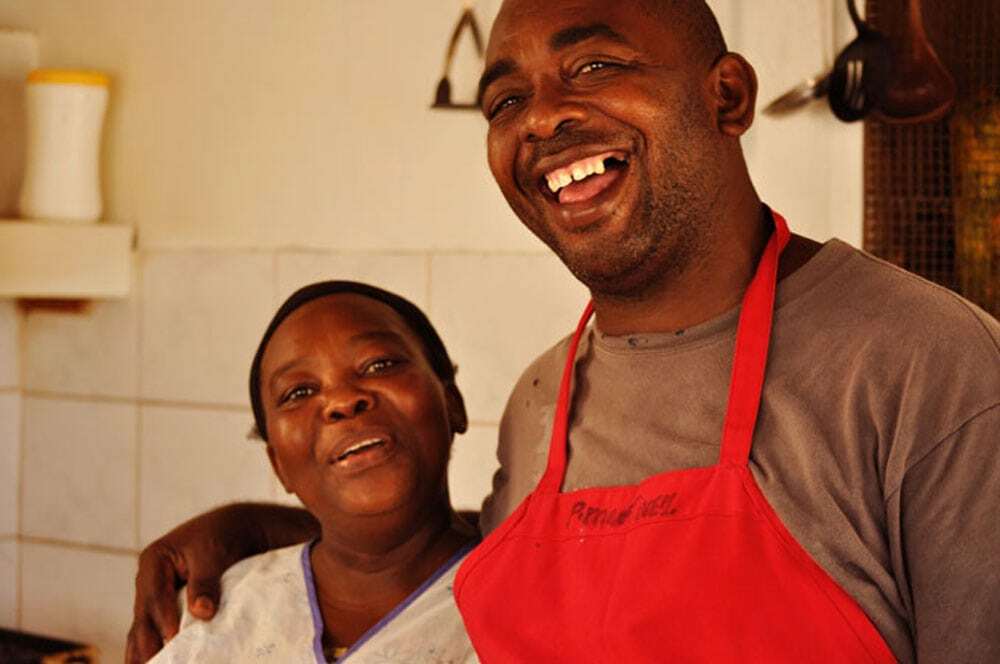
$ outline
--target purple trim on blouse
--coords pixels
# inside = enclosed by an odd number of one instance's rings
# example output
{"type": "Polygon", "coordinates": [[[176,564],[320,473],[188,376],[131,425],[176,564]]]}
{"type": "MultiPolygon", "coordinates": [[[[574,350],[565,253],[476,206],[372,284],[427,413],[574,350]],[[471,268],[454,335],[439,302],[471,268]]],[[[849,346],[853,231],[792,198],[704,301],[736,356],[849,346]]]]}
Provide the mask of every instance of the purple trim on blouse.
{"type": "Polygon", "coordinates": [[[310,555],[311,549],[315,541],[303,545],[301,557],[301,563],[310,606],[314,629],[313,648],[318,664],[327,664],[322,645],[322,636],[324,627],[316,593],[314,578],[311,565],[310,555]]]}
{"type": "MultiPolygon", "coordinates": [[[[471,543],[464,546],[440,567],[403,601],[361,636],[351,648],[338,660],[338,664],[345,661],[368,641],[386,626],[418,598],[434,583],[475,547],[475,543],[471,543]]],[[[314,648],[319,664],[327,664],[322,647],[323,622],[317,599],[309,552],[316,541],[304,545],[301,560],[310,603],[315,631],[314,642],[314,648]]]]}

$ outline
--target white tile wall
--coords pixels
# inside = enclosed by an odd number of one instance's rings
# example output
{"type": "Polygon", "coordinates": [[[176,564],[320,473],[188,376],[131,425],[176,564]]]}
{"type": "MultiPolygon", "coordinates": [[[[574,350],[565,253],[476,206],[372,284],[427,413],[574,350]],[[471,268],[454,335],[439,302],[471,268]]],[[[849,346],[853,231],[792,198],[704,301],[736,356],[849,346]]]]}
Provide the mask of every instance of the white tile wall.
{"type": "Polygon", "coordinates": [[[490,493],[493,473],[499,466],[496,455],[496,446],[499,427],[491,425],[472,425],[466,433],[455,438],[449,468],[449,491],[452,504],[455,509],[479,511],[483,498],[490,493]]]}
{"type": "Polygon", "coordinates": [[[536,356],[573,330],[589,298],[585,290],[554,255],[503,255],[447,254],[433,257],[431,275],[431,304],[429,314],[446,344],[454,362],[459,366],[457,381],[464,394],[470,418],[475,421],[498,422],[510,390],[521,373],[536,356]]]}
{"type": "Polygon", "coordinates": [[[138,298],[134,295],[126,300],[93,302],[87,311],[78,314],[35,310],[26,317],[24,335],[24,388],[31,390],[40,390],[59,394],[94,395],[135,398],[138,390],[138,298]]]}
{"type": "Polygon", "coordinates": [[[148,406],[141,409],[140,512],[141,544],[146,544],[188,518],[224,503],[241,500],[269,500],[273,497],[272,472],[262,441],[247,441],[246,435],[253,421],[248,408],[245,412],[153,406],[148,406]]]}
{"type": "Polygon", "coordinates": [[[113,547],[132,548],[136,547],[136,405],[35,398],[26,398],[24,413],[24,489],[22,529],[26,535],[113,547]]]}
{"type": "Polygon", "coordinates": [[[16,534],[18,521],[19,464],[21,439],[20,440],[21,398],[17,392],[0,393],[0,537],[16,534]]]}
{"type": "Polygon", "coordinates": [[[22,606],[21,629],[96,644],[102,651],[102,662],[124,662],[124,645],[128,628],[131,623],[133,583],[136,565],[135,556],[113,554],[22,542],[22,606]]]}
{"type": "Polygon", "coordinates": [[[277,259],[277,296],[274,305],[275,309],[298,288],[314,282],[336,279],[365,282],[396,293],[408,299],[421,308],[426,307],[428,274],[428,259],[422,254],[376,254],[372,253],[348,254],[317,252],[280,252],[277,259]]]}
{"type": "Polygon", "coordinates": [[[10,300],[0,300],[0,388],[17,387],[19,383],[19,318],[15,303],[10,300]]]}
{"type": "Polygon", "coordinates": [[[9,628],[16,628],[17,624],[17,562],[18,542],[12,538],[0,538],[0,627],[9,628]]]}
{"type": "Polygon", "coordinates": [[[154,252],[145,257],[143,278],[141,340],[141,395],[147,398],[186,402],[202,402],[244,405],[248,403],[247,379],[250,363],[260,335],[273,312],[274,292],[274,255],[266,253],[206,252],[154,252]]]}

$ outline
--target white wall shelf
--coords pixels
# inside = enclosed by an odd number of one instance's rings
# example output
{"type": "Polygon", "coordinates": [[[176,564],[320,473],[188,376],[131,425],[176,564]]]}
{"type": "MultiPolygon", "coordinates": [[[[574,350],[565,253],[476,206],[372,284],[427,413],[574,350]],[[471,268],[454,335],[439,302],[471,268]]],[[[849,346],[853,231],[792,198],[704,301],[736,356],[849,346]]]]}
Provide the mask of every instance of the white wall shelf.
{"type": "Polygon", "coordinates": [[[130,291],[134,228],[125,225],[105,223],[87,224],[16,220],[0,220],[0,298],[61,299],[107,299],[127,297],[130,291]]]}

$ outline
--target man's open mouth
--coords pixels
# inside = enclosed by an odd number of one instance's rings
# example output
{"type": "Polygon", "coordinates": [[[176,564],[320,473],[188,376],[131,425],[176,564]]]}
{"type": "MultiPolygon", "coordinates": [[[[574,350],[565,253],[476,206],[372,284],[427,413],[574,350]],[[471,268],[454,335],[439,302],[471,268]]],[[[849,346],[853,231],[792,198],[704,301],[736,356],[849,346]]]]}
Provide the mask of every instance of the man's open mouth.
{"type": "Polygon", "coordinates": [[[565,166],[546,172],[539,184],[540,188],[547,197],[565,205],[585,202],[597,197],[614,183],[628,166],[628,156],[623,152],[611,151],[577,160],[565,166]]]}

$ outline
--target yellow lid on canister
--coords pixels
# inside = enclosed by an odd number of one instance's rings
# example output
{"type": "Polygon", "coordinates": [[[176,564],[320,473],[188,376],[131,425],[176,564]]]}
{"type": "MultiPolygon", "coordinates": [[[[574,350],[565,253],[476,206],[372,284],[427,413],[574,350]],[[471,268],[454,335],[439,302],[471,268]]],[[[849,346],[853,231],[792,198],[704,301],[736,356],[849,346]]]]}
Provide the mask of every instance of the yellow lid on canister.
{"type": "Polygon", "coordinates": [[[101,72],[89,70],[49,69],[35,69],[27,75],[27,84],[69,84],[108,87],[109,79],[108,75],[101,72]]]}

